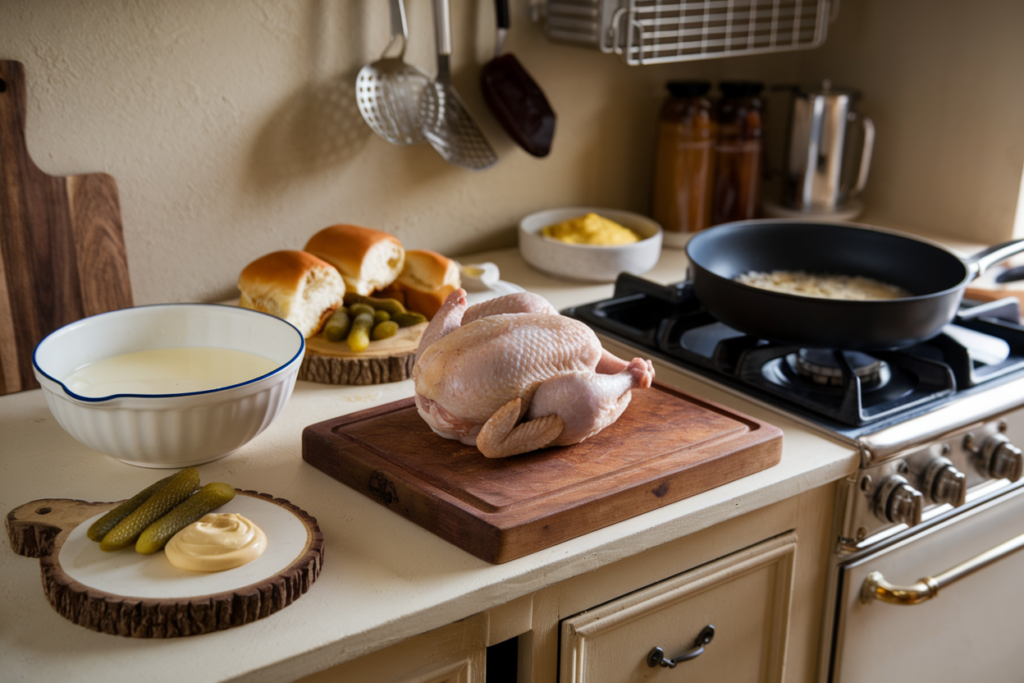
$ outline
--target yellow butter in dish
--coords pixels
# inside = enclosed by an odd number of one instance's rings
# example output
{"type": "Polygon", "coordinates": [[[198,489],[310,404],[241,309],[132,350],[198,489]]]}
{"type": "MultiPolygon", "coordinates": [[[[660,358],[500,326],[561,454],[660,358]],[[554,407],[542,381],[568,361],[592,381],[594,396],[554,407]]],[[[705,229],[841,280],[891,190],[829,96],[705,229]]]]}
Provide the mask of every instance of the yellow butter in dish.
{"type": "Polygon", "coordinates": [[[211,513],[178,532],[166,545],[165,553],[172,565],[180,569],[199,572],[217,572],[241,566],[258,558],[267,548],[267,539],[263,531],[244,516],[233,513],[211,513]]]}
{"type": "Polygon", "coordinates": [[[614,246],[638,242],[640,238],[635,232],[615,222],[605,218],[595,213],[588,213],[582,216],[577,217],[543,228],[541,234],[546,237],[568,243],[598,246],[614,246]]]}

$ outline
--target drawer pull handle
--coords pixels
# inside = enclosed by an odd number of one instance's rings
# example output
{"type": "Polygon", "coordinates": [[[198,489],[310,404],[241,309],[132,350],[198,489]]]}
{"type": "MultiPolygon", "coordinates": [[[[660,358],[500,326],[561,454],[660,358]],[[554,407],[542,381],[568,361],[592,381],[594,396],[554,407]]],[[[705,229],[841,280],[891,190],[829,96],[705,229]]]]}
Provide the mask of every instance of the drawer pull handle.
{"type": "Polygon", "coordinates": [[[879,571],[871,572],[866,578],[862,586],[860,599],[862,603],[869,603],[873,600],[900,605],[914,605],[936,597],[940,589],[976,572],[1011,554],[1024,549],[1024,534],[1006,542],[933,577],[924,577],[915,584],[908,586],[900,586],[889,583],[879,571]]]}
{"type": "Polygon", "coordinates": [[[666,659],[663,651],[660,647],[656,647],[648,654],[647,663],[649,667],[655,667],[659,666],[669,668],[673,668],[679,663],[691,660],[701,655],[705,650],[705,646],[712,641],[715,633],[715,629],[713,625],[707,625],[702,630],[695,641],[693,649],[672,659],[666,659]]]}

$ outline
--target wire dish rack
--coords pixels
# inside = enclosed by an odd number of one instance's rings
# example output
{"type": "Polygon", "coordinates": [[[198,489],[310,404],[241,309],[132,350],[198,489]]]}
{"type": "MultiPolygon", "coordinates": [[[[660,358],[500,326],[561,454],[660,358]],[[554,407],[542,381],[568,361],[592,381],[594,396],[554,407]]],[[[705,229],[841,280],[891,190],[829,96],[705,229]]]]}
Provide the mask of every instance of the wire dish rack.
{"type": "Polygon", "coordinates": [[[828,26],[838,12],[839,0],[700,0],[677,2],[662,0],[547,0],[545,24],[546,33],[550,39],[598,47],[602,52],[618,54],[629,65],[644,65],[817,48],[825,41],[828,26]]]}

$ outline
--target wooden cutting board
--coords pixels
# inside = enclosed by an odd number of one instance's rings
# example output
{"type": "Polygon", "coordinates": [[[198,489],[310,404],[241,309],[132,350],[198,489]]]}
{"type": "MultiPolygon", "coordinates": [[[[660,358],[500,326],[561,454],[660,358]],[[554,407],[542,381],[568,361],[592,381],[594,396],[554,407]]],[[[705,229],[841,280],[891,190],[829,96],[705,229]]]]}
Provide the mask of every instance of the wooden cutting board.
{"type": "Polygon", "coordinates": [[[236,512],[255,522],[267,535],[267,549],[259,558],[238,568],[214,573],[187,572],[173,567],[162,552],[143,556],[129,549],[106,553],[86,537],[86,530],[101,515],[120,503],[95,503],[65,499],[40,499],[11,510],[5,519],[10,546],[17,554],[40,559],[43,590],[52,607],[62,616],[79,625],[98,632],[137,638],[166,638],[196,635],[240,626],[274,614],[304,595],[318,576],[323,564],[323,537],[315,519],[286,500],[255,492],[236,490],[238,495],[217,512],[236,512]]]}
{"type": "Polygon", "coordinates": [[[26,91],[24,67],[16,61],[0,61],[0,395],[38,387],[32,371],[31,357],[36,344],[49,333],[69,323],[91,315],[133,306],[116,183],[107,173],[58,177],[45,174],[31,161],[25,140],[26,91]]]}
{"type": "Polygon", "coordinates": [[[630,405],[617,422],[586,442],[495,460],[485,458],[476,449],[434,434],[420,417],[411,398],[308,426],[302,434],[303,458],[318,469],[479,558],[498,565],[735,480],[779,463],[783,436],[779,428],[655,382],[650,390],[634,391],[630,405]]]}

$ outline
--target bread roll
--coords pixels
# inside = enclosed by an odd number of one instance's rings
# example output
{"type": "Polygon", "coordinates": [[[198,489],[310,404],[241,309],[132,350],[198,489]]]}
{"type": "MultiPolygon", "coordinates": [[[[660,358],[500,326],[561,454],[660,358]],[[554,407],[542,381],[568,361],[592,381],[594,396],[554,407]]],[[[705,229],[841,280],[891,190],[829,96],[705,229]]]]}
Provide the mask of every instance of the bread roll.
{"type": "Polygon", "coordinates": [[[346,289],[342,277],[333,266],[311,254],[302,251],[287,250],[270,253],[245,266],[239,277],[238,286],[241,291],[240,306],[271,314],[295,325],[306,339],[316,334],[334,310],[341,306],[346,289]]]}
{"type": "Polygon", "coordinates": [[[406,254],[405,265],[397,280],[397,284],[405,293],[405,305],[411,310],[422,313],[431,319],[450,293],[461,286],[459,269],[456,262],[436,252],[425,250],[408,250],[406,254]]]}
{"type": "Polygon", "coordinates": [[[343,277],[349,291],[362,295],[368,295],[376,289],[383,289],[395,281],[404,266],[405,252],[399,240],[385,232],[357,226],[339,224],[324,229],[315,234],[305,245],[304,250],[332,264],[343,277]]]}

